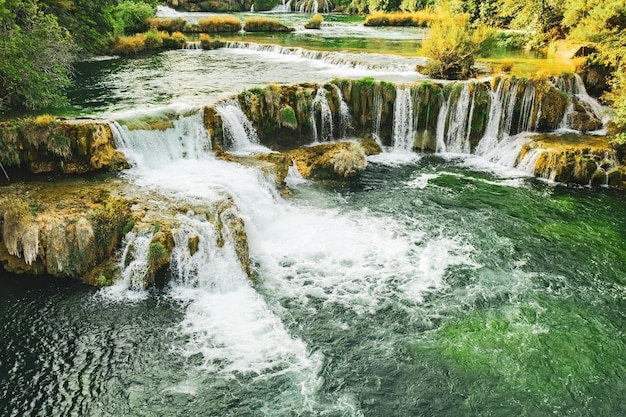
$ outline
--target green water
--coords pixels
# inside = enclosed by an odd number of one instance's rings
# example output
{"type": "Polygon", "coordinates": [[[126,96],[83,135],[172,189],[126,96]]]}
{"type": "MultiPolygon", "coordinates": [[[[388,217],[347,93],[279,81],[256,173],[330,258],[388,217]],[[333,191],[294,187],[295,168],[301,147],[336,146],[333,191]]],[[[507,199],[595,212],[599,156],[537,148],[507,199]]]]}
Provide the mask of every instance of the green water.
{"type": "Polygon", "coordinates": [[[398,259],[396,274],[366,286],[358,285],[372,277],[360,277],[358,264],[347,268],[356,284],[341,291],[311,274],[312,263],[306,279],[298,281],[305,267],[290,278],[267,275],[263,264],[254,266],[260,275],[253,287],[292,337],[303,342],[313,363],[306,376],[282,369],[227,373],[204,367],[202,356],[180,354],[189,337],[180,328],[187,306],[171,298],[170,289],[154,290],[139,301],[108,301],[99,291],[66,281],[9,277],[0,280],[0,415],[158,416],[162,415],[269,416],[613,416],[626,415],[626,337],[626,196],[610,190],[553,186],[532,179],[497,176],[458,161],[427,156],[416,163],[392,166],[371,163],[361,178],[346,186],[305,183],[293,186],[294,196],[288,204],[331,212],[350,223],[371,224],[377,234],[384,233],[380,219],[402,226],[392,230],[400,240],[412,235],[405,259],[398,259]],[[439,284],[419,291],[411,288],[419,279],[402,274],[404,265],[417,260],[427,274],[437,274],[439,262],[445,262],[439,284]]]}

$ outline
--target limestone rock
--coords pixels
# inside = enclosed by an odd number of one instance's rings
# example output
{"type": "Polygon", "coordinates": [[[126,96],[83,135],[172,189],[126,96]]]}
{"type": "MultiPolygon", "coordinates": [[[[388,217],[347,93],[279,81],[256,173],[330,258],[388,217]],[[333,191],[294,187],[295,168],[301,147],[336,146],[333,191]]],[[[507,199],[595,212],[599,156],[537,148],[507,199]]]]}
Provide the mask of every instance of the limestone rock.
{"type": "Polygon", "coordinates": [[[105,185],[83,185],[79,188],[68,188],[51,184],[20,184],[0,188],[0,218],[2,218],[0,249],[0,261],[5,269],[14,273],[43,274],[74,278],[91,284],[95,283],[96,278],[93,273],[97,266],[109,258],[120,239],[123,227],[129,215],[129,204],[126,200],[110,196],[105,185]]]}
{"type": "Polygon", "coordinates": [[[123,154],[116,150],[111,129],[107,123],[92,121],[54,121],[40,122],[36,119],[15,120],[0,123],[0,161],[5,167],[10,168],[14,171],[23,171],[34,174],[49,173],[80,174],[102,170],[114,171],[123,169],[129,166],[123,154]]]}
{"type": "Polygon", "coordinates": [[[286,152],[295,163],[299,171],[304,178],[308,178],[326,180],[342,180],[354,176],[366,168],[366,156],[382,152],[372,139],[365,142],[365,146],[360,141],[350,142],[337,142],[317,145],[286,152]]]}

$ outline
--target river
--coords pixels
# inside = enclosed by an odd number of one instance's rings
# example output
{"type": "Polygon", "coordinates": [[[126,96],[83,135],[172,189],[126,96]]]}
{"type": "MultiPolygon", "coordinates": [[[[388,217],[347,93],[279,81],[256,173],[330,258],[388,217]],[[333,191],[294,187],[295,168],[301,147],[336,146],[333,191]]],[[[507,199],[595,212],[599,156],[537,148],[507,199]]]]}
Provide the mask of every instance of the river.
{"type": "MultiPolygon", "coordinates": [[[[392,149],[370,159],[363,175],[344,185],[309,182],[292,172],[287,180],[293,195],[286,200],[258,170],[216,159],[210,152],[167,152],[130,146],[122,151],[134,157],[133,167],[122,174],[132,184],[181,201],[211,199],[218,188],[229,191],[246,226],[255,281],[248,280],[229,245],[203,248],[211,257],[177,258],[171,282],[163,289],[135,290],[122,281],[110,288],[94,289],[70,281],[2,275],[0,291],[0,416],[72,416],[608,416],[626,415],[626,373],[626,198],[621,192],[604,188],[558,186],[472,155],[446,154],[419,155],[392,149]]],[[[362,69],[314,60],[267,52],[223,50],[209,51],[171,51],[148,57],[100,60],[83,64],[84,81],[74,95],[72,112],[123,119],[156,112],[187,111],[243,88],[277,82],[323,81],[338,76],[362,77],[362,71],[395,81],[420,77],[413,73],[362,69]]],[[[199,234],[207,233],[188,212],[184,221],[199,234]]],[[[201,123],[191,115],[180,122],[201,123]]]]}

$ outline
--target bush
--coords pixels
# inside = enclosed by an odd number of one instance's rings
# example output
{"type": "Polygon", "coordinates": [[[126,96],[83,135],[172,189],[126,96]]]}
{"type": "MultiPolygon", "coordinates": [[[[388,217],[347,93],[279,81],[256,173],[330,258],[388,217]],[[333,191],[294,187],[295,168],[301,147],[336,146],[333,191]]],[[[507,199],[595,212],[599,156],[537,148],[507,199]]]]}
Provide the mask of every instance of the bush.
{"type": "Polygon", "coordinates": [[[111,53],[124,56],[132,55],[136,54],[145,50],[145,46],[146,34],[137,34],[133,36],[118,36],[113,39],[113,45],[111,49],[111,53]]]}
{"type": "Polygon", "coordinates": [[[162,46],[163,42],[161,36],[157,30],[154,28],[149,30],[149,31],[145,33],[145,39],[144,43],[145,49],[150,50],[158,49],[162,46]]]}
{"type": "Polygon", "coordinates": [[[146,19],[146,24],[151,28],[155,28],[159,30],[165,30],[169,32],[182,32],[186,30],[187,21],[179,17],[174,19],[153,17],[146,19]]]}
{"type": "Polygon", "coordinates": [[[257,17],[253,17],[246,19],[243,30],[249,32],[287,32],[294,31],[294,29],[287,26],[282,23],[277,19],[273,18],[257,17]]]}
{"type": "Polygon", "coordinates": [[[306,29],[320,29],[323,21],[324,20],[322,15],[318,14],[315,14],[309,21],[305,26],[306,29]]]}
{"type": "Polygon", "coordinates": [[[440,20],[444,17],[429,10],[420,10],[422,11],[410,12],[395,12],[389,13],[379,12],[368,15],[364,23],[365,26],[407,26],[426,27],[429,23],[440,20]]]}
{"type": "Polygon", "coordinates": [[[424,40],[418,53],[431,58],[425,67],[417,69],[430,77],[449,79],[468,79],[472,74],[472,69],[476,55],[480,53],[487,44],[492,43],[495,31],[483,25],[473,30],[469,27],[469,15],[453,16],[449,8],[444,5],[439,13],[441,18],[430,23],[429,37],[424,40]]]}
{"type": "Polygon", "coordinates": [[[207,17],[199,19],[198,24],[199,30],[202,32],[212,33],[225,32],[236,32],[241,30],[241,23],[240,19],[234,16],[226,15],[222,16],[215,16],[207,17]]]}

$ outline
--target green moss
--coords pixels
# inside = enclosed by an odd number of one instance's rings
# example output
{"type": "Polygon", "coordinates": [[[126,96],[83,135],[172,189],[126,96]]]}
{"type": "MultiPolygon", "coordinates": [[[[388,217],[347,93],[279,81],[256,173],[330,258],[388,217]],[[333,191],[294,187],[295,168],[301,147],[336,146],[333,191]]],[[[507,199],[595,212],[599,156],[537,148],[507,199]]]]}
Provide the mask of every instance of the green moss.
{"type": "Polygon", "coordinates": [[[280,114],[280,124],[291,129],[297,129],[298,123],[294,110],[290,106],[286,106],[281,109],[280,114]]]}
{"type": "Polygon", "coordinates": [[[125,235],[133,229],[135,225],[135,220],[133,219],[129,219],[124,226],[122,230],[122,235],[125,235]]]}

